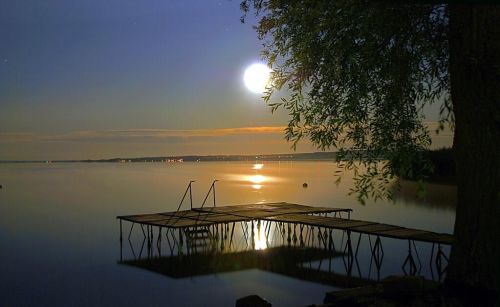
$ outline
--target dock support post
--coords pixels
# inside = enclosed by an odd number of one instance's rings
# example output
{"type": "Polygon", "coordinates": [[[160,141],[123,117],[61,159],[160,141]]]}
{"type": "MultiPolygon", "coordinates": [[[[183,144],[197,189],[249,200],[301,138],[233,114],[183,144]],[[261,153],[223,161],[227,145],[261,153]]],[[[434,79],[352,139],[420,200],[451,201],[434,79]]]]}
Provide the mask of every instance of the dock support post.
{"type": "Polygon", "coordinates": [[[130,241],[131,234],[135,223],[133,222],[132,222],[130,230],[129,229],[128,240],[130,241]]]}
{"type": "Polygon", "coordinates": [[[182,256],[184,253],[184,240],[182,236],[182,232],[180,228],[179,229],[179,249],[178,254],[182,256]]]}
{"type": "Polygon", "coordinates": [[[287,223],[287,241],[289,247],[291,244],[291,228],[290,223],[287,223]]]}
{"type": "Polygon", "coordinates": [[[150,234],[151,232],[150,236],[151,240],[151,245],[153,244],[154,236],[153,230],[153,226],[151,224],[150,229],[150,234]]]}
{"type": "Polygon", "coordinates": [[[162,232],[162,228],[160,227],[158,227],[158,231],[157,244],[158,253],[161,258],[161,242],[162,232]]]}
{"type": "Polygon", "coordinates": [[[333,251],[335,251],[334,242],[333,243],[332,229],[329,229],[328,246],[328,248],[331,252],[333,248],[333,251]]]}
{"type": "Polygon", "coordinates": [[[253,220],[251,220],[251,234],[252,246],[252,250],[255,250],[255,238],[254,227],[253,220]]]}
{"type": "Polygon", "coordinates": [[[169,236],[171,231],[171,228],[167,228],[166,234],[165,234],[169,248],[171,256],[173,256],[173,253],[175,246],[173,243],[171,244],[169,236]]]}
{"type": "Polygon", "coordinates": [[[235,224],[235,222],[233,222],[233,223],[230,236],[229,249],[231,249],[231,247],[233,239],[235,224]]]}
{"type": "Polygon", "coordinates": [[[226,228],[224,224],[221,224],[221,243],[220,247],[221,253],[224,249],[225,245],[225,241],[227,237],[226,228]]]}
{"type": "Polygon", "coordinates": [[[293,225],[293,235],[292,237],[293,241],[293,245],[296,246],[297,244],[297,239],[296,228],[297,224],[295,222],[293,225]]]}

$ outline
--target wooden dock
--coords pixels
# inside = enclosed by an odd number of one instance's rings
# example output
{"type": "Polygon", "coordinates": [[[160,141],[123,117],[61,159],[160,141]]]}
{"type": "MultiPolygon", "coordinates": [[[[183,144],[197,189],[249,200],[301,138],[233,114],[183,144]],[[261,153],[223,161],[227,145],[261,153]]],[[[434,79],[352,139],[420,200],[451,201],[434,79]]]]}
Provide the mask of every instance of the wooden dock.
{"type": "Polygon", "coordinates": [[[171,212],[120,216],[116,218],[123,220],[144,225],[169,228],[192,228],[231,223],[258,221],[262,220],[267,221],[309,226],[327,229],[335,229],[363,234],[399,239],[450,245],[453,241],[453,236],[449,234],[439,233],[424,230],[414,229],[374,222],[349,219],[352,209],[342,208],[315,207],[283,202],[252,204],[201,208],[171,212]],[[346,214],[348,218],[342,218],[342,214],[346,214]]]}
{"type": "Polygon", "coordinates": [[[424,242],[443,244],[447,245],[451,244],[453,240],[453,236],[449,234],[439,233],[423,230],[414,229],[380,223],[367,221],[329,217],[317,216],[298,214],[288,214],[264,218],[266,220],[288,223],[307,225],[329,229],[337,229],[364,234],[399,239],[403,239],[424,242]]]}
{"type": "Polygon", "coordinates": [[[349,214],[352,210],[335,208],[315,207],[301,205],[282,202],[277,203],[250,204],[227,206],[203,208],[194,208],[191,210],[184,210],[173,212],[166,212],[150,214],[146,214],[122,216],[117,216],[118,219],[136,223],[154,226],[172,228],[178,228],[206,226],[224,223],[242,222],[266,218],[288,214],[311,214],[332,213],[336,216],[338,214],[345,213],[349,214]]]}

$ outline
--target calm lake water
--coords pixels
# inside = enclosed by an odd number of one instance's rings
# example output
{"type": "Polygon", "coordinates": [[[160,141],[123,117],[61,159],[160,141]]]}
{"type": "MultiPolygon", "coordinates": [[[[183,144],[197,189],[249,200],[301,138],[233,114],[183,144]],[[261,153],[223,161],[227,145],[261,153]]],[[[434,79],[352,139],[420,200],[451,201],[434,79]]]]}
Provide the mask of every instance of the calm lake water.
{"type": "MultiPolygon", "coordinates": [[[[258,294],[277,306],[300,306],[322,302],[326,292],[335,289],[333,286],[299,279],[258,269],[251,269],[186,278],[176,279],[142,269],[120,264],[119,223],[115,216],[120,215],[169,211],[176,209],[189,180],[196,180],[193,186],[194,205],[201,203],[213,179],[219,179],[217,186],[217,205],[281,201],[317,206],[353,208],[352,218],[386,223],[452,234],[454,219],[455,188],[447,185],[429,185],[426,199],[414,198],[415,184],[403,181],[403,188],[396,201],[370,201],[365,205],[358,204],[353,196],[346,195],[353,181],[348,173],[337,187],[334,178],[335,165],[331,162],[263,162],[262,169],[249,162],[209,162],[205,163],[106,163],[86,164],[82,163],[54,164],[0,164],[0,232],[1,253],[0,305],[7,306],[42,305],[51,306],[97,305],[164,306],[233,306],[237,298],[252,294],[258,294]],[[302,186],[303,182],[309,183],[307,189],[302,186]]],[[[389,239],[383,242],[385,254],[381,275],[401,274],[401,267],[407,252],[407,242],[389,239]]],[[[417,244],[423,265],[421,274],[429,277],[431,273],[428,267],[430,244],[417,244]]],[[[366,272],[370,254],[366,244],[362,245],[359,252],[361,271],[366,272]]]]}

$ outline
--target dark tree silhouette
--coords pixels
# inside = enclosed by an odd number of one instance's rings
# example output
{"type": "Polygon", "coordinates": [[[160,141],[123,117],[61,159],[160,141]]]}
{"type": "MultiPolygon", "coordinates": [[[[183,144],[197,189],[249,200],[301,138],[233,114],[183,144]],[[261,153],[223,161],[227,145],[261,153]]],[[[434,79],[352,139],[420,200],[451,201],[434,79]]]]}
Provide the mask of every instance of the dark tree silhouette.
{"type": "Polygon", "coordinates": [[[500,11],[499,6],[477,5],[393,4],[364,1],[334,1],[250,0],[240,3],[245,15],[252,10],[260,19],[256,29],[259,37],[264,43],[263,56],[273,70],[272,83],[263,97],[273,111],[282,107],[290,113],[290,120],[285,132],[286,138],[295,143],[305,136],[322,149],[334,148],[340,151],[339,159],[345,167],[357,170],[358,161],[364,166],[364,172],[356,172],[355,187],[361,201],[368,197],[382,197],[389,194],[388,179],[397,174],[421,179],[427,172],[424,153],[431,143],[422,112],[424,104],[437,103],[441,105],[441,125],[450,124],[455,131],[453,149],[457,176],[458,198],[455,227],[455,240],[452,249],[446,284],[461,287],[485,289],[498,293],[500,273],[499,155],[500,125],[500,11]],[[287,94],[277,102],[270,97],[278,92],[287,94]]]}

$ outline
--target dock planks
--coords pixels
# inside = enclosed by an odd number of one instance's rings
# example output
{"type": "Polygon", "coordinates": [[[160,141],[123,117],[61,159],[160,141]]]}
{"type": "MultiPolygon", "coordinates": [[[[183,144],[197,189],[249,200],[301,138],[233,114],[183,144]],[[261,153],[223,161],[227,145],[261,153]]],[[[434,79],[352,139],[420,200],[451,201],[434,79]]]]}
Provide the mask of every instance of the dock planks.
{"type": "Polygon", "coordinates": [[[122,216],[117,216],[118,219],[136,223],[169,228],[185,228],[194,227],[259,220],[306,225],[331,229],[336,229],[370,235],[442,244],[451,244],[453,240],[453,235],[421,230],[374,222],[348,219],[337,217],[318,216],[312,214],[325,214],[350,213],[353,209],[343,208],[337,208],[315,207],[283,202],[272,203],[250,204],[203,208],[196,208],[175,212],[164,212],[160,213],[122,216]]]}
{"type": "Polygon", "coordinates": [[[250,204],[202,208],[194,208],[191,210],[184,210],[176,212],[164,212],[160,213],[122,216],[116,218],[131,222],[155,226],[176,228],[204,226],[223,223],[241,222],[286,214],[309,214],[350,212],[353,209],[340,208],[313,207],[282,202],[276,203],[250,204]]]}
{"type": "Polygon", "coordinates": [[[283,215],[264,218],[264,220],[279,222],[301,224],[317,227],[321,227],[333,229],[337,229],[365,234],[398,239],[403,239],[426,242],[444,244],[451,244],[453,241],[453,236],[449,234],[437,233],[429,231],[407,228],[398,226],[366,221],[356,220],[349,220],[340,218],[317,216],[313,216],[297,214],[293,214],[289,215],[283,215]]]}

